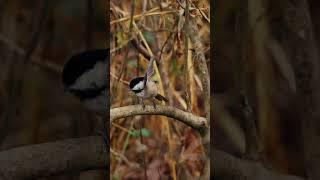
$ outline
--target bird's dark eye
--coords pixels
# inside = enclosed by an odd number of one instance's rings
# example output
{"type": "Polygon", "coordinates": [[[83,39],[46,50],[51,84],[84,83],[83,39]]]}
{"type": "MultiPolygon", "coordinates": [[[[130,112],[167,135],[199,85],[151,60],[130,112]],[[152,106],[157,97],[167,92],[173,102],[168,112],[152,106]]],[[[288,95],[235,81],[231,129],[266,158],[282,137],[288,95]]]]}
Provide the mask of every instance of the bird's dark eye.
{"type": "Polygon", "coordinates": [[[153,82],[157,84],[158,84],[158,81],[154,80],[153,82]]]}

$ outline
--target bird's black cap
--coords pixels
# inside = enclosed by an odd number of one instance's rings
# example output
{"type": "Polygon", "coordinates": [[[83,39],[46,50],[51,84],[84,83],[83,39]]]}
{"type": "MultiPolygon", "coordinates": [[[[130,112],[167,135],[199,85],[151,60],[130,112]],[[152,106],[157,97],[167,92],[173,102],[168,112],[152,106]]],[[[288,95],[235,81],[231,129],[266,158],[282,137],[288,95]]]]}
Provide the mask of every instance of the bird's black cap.
{"type": "Polygon", "coordinates": [[[90,69],[94,67],[95,64],[99,61],[107,61],[109,58],[109,49],[93,49],[95,50],[90,50],[78,53],[72,56],[67,62],[64,66],[62,74],[62,80],[65,87],[68,87],[74,83],[77,79],[77,78],[90,69]]]}
{"type": "MultiPolygon", "coordinates": [[[[133,89],[135,85],[142,81],[143,81],[144,77],[139,77],[132,79],[130,82],[129,86],[131,90],[133,89]]],[[[139,91],[139,92],[143,90],[141,88],[141,90],[137,90],[134,92],[138,92],[139,91]]]]}

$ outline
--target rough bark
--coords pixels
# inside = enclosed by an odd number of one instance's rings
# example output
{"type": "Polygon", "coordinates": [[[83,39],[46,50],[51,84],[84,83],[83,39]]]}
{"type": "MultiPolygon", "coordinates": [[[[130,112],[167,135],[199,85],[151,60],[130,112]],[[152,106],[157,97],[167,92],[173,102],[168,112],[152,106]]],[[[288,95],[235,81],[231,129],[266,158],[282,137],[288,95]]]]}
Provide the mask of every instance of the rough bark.
{"type": "Polygon", "coordinates": [[[0,179],[7,180],[21,179],[41,177],[70,173],[71,172],[76,172],[94,169],[102,169],[107,167],[108,157],[104,152],[103,142],[102,137],[96,136],[90,136],[92,137],[78,138],[48,143],[33,145],[11,149],[6,151],[0,152],[0,179]]]}
{"type": "Polygon", "coordinates": [[[319,57],[315,39],[313,32],[313,26],[311,21],[309,9],[307,1],[302,0],[289,1],[286,7],[285,18],[289,29],[287,34],[288,38],[287,42],[288,46],[287,52],[288,51],[295,70],[297,89],[297,102],[300,108],[299,116],[302,126],[304,153],[305,167],[308,179],[316,180],[320,179],[320,147],[319,143],[320,139],[320,132],[319,134],[320,125],[319,121],[320,115],[320,105],[319,66],[319,57]]]}

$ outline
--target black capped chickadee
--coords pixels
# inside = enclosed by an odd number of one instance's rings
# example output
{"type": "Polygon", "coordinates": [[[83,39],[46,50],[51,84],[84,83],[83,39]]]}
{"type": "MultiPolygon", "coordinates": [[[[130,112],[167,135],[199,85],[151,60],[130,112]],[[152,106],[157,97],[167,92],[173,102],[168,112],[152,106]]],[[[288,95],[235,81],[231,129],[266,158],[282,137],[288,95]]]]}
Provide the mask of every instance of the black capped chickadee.
{"type": "MultiPolygon", "coordinates": [[[[109,55],[109,49],[94,49],[75,54],[70,58],[64,66],[62,74],[62,80],[65,90],[76,96],[86,107],[88,109],[100,115],[104,115],[107,111],[107,107],[109,106],[108,93],[108,79],[107,79],[109,55]]],[[[105,148],[108,152],[109,139],[108,133],[109,131],[107,126],[102,133],[104,138],[105,148]]],[[[106,118],[104,123],[105,125],[107,120],[106,118]]]]}
{"type": "Polygon", "coordinates": [[[156,108],[156,103],[155,105],[154,99],[156,99],[160,101],[163,101],[168,102],[168,99],[158,93],[157,81],[151,78],[154,73],[153,66],[153,64],[154,58],[151,58],[149,63],[148,66],[147,71],[144,77],[137,77],[131,80],[129,86],[131,90],[132,91],[138,96],[143,107],[144,109],[145,107],[143,100],[147,99],[151,99],[153,104],[154,108],[156,108]]]}
{"type": "Polygon", "coordinates": [[[107,84],[108,86],[107,74],[109,54],[109,49],[94,49],[75,54],[70,58],[64,66],[62,75],[62,79],[65,90],[69,92],[79,98],[82,103],[89,109],[96,112],[101,113],[106,112],[107,108],[108,99],[107,98],[107,84]]]}

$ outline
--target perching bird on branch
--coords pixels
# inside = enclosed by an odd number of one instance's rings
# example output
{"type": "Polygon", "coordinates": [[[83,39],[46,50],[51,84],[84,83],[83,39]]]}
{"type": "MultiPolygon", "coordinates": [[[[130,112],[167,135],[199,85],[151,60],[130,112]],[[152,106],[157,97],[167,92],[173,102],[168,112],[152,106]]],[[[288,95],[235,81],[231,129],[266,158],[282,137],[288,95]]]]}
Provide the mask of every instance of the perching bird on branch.
{"type": "Polygon", "coordinates": [[[153,104],[154,108],[156,108],[156,103],[155,105],[154,99],[161,101],[169,102],[167,101],[169,100],[158,93],[158,89],[157,85],[158,81],[152,79],[154,72],[153,66],[154,58],[151,58],[149,62],[147,70],[144,76],[142,77],[137,77],[131,80],[130,83],[129,88],[130,86],[131,91],[133,91],[139,98],[143,108],[145,108],[144,101],[146,99],[151,99],[153,104]]]}

